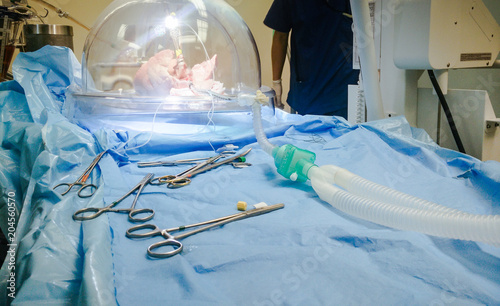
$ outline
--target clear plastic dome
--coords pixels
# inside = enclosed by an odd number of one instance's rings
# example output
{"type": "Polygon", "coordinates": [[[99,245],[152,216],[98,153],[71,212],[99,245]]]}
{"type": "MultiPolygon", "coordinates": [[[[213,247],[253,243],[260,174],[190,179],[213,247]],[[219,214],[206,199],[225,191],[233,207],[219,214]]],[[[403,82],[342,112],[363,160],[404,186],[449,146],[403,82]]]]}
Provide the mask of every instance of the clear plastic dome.
{"type": "Polygon", "coordinates": [[[159,111],[240,111],[249,109],[244,97],[254,95],[261,86],[260,59],[255,41],[248,27],[236,11],[223,0],[116,0],[105,9],[96,22],[86,40],[82,62],[82,75],[83,87],[80,92],[74,94],[80,108],[89,110],[90,113],[114,113],[133,112],[143,113],[159,111]]]}

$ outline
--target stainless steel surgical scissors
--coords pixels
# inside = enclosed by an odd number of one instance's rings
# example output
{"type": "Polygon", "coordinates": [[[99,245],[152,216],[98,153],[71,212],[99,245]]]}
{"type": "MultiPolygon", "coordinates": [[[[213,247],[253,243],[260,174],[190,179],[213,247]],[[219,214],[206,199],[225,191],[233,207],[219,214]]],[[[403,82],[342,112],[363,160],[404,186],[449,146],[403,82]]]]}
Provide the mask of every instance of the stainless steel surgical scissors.
{"type": "Polygon", "coordinates": [[[91,164],[87,167],[85,171],[75,182],[71,183],[61,183],[53,187],[53,190],[60,186],[67,186],[67,190],[61,193],[62,197],[69,192],[74,186],[81,186],[77,194],[81,198],[91,197],[95,192],[97,190],[97,186],[93,184],[87,184],[85,183],[88,178],[93,170],[97,165],[100,160],[107,151],[107,149],[95,157],[91,164]],[[84,190],[88,188],[93,188],[89,194],[82,194],[83,189],[84,190]]]}
{"type": "Polygon", "coordinates": [[[167,184],[167,188],[178,188],[187,185],[191,183],[191,178],[198,174],[205,172],[225,164],[232,163],[236,160],[241,159],[251,151],[251,148],[240,154],[230,157],[218,162],[215,162],[219,159],[225,156],[223,153],[212,158],[206,161],[184,171],[176,175],[168,175],[152,179],[150,184],[158,185],[163,184],[167,184]]]}
{"type": "Polygon", "coordinates": [[[153,176],[153,174],[149,173],[139,183],[123,196],[119,199],[113,202],[109,205],[103,208],[91,207],[84,208],[79,210],[74,213],[73,218],[74,220],[83,221],[93,219],[99,216],[104,213],[110,212],[123,213],[128,213],[128,217],[130,221],[137,222],[147,221],[153,218],[155,213],[153,209],[146,208],[140,209],[135,209],[136,203],[143,189],[149,182],[153,176]],[[137,191],[136,195],[130,208],[124,209],[114,209],[115,206],[134,192],[137,191]],[[142,218],[134,217],[140,214],[149,214],[142,218]],[[82,215],[88,212],[93,212],[93,214],[86,216],[82,215]]]}
{"type": "Polygon", "coordinates": [[[179,240],[206,230],[235,221],[264,214],[284,207],[284,204],[280,203],[255,209],[203,222],[199,223],[161,230],[156,225],[150,224],[144,224],[132,227],[126,231],[126,236],[129,238],[141,238],[157,236],[161,236],[166,239],[166,240],[152,244],[148,247],[147,252],[149,256],[157,258],[165,258],[173,256],[181,252],[183,248],[182,244],[179,240]],[[176,236],[171,235],[170,232],[181,231],[190,228],[197,227],[203,225],[207,225],[192,231],[180,234],[176,236]],[[172,246],[173,250],[165,252],[155,252],[154,250],[165,246],[172,246]],[[151,229],[151,232],[139,233],[135,233],[145,229],[151,229]]]}

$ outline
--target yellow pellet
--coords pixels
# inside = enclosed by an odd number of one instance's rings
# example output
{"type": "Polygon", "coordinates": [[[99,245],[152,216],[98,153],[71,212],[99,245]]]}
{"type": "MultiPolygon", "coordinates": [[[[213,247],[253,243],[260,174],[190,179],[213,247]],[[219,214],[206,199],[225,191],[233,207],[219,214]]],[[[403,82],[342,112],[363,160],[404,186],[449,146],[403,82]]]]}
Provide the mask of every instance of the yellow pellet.
{"type": "Polygon", "coordinates": [[[237,209],[241,211],[245,211],[247,208],[247,203],[243,201],[238,201],[237,205],[237,209]]]}

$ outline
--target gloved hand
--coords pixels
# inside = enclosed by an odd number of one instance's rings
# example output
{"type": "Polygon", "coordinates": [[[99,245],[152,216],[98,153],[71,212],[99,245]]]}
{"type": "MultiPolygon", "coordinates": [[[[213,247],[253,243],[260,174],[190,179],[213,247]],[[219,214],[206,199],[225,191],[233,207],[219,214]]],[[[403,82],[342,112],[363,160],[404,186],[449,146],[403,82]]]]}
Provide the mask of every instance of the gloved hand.
{"type": "Polygon", "coordinates": [[[275,107],[280,109],[284,109],[284,105],[281,100],[282,94],[282,88],[281,79],[279,80],[273,80],[273,88],[275,92],[276,95],[275,100],[275,107]]]}

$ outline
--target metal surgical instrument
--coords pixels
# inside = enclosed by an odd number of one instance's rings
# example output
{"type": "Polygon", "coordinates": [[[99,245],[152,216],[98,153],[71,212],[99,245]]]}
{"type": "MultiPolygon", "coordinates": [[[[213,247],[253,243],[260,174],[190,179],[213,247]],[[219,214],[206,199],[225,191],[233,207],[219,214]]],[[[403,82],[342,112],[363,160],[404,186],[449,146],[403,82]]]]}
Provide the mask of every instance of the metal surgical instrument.
{"type": "Polygon", "coordinates": [[[210,158],[206,157],[208,158],[197,158],[180,160],[170,161],[166,161],[146,162],[141,162],[137,163],[138,167],[142,167],[163,166],[175,166],[181,164],[188,164],[197,163],[204,160],[208,160],[210,158]]]}
{"type": "Polygon", "coordinates": [[[79,221],[84,221],[93,219],[99,216],[104,213],[110,212],[123,213],[128,213],[128,217],[130,221],[137,222],[147,221],[153,218],[155,213],[153,209],[147,208],[139,209],[135,209],[136,203],[143,189],[150,181],[154,174],[149,173],[139,183],[123,196],[119,199],[113,202],[109,205],[103,208],[91,207],[81,209],[75,212],[72,219],[79,221]],[[130,208],[124,209],[114,209],[115,206],[130,195],[137,191],[137,192],[130,208]],[[134,217],[140,214],[149,214],[142,218],[134,217]],[[87,216],[82,215],[88,212],[94,213],[87,216]]]}
{"type": "Polygon", "coordinates": [[[84,198],[91,197],[95,192],[97,190],[97,186],[93,184],[87,184],[85,183],[88,178],[93,170],[97,165],[100,160],[107,151],[107,149],[96,156],[90,165],[86,169],[82,175],[73,183],[61,183],[53,187],[53,190],[60,186],[67,186],[67,190],[61,193],[62,196],[66,195],[74,186],[81,186],[77,194],[79,197],[84,198]],[[82,195],[82,191],[88,188],[92,189],[90,193],[82,195]]]}
{"type": "Polygon", "coordinates": [[[181,187],[189,184],[190,180],[187,177],[189,174],[203,167],[216,161],[225,155],[219,154],[219,155],[209,158],[206,161],[199,163],[192,167],[176,175],[168,175],[151,179],[150,184],[155,185],[168,184],[167,186],[173,183],[177,187],[181,187]]]}
{"type": "Polygon", "coordinates": [[[166,240],[152,244],[148,247],[147,252],[149,256],[157,258],[165,258],[173,256],[181,252],[183,248],[182,244],[179,240],[206,230],[235,221],[264,214],[284,207],[284,204],[280,203],[235,214],[199,223],[161,230],[156,225],[150,224],[144,224],[132,227],[126,231],[126,236],[129,238],[141,238],[157,236],[163,236],[166,240]],[[204,225],[205,226],[192,231],[180,234],[176,236],[171,235],[170,232],[179,231],[204,225]],[[175,249],[165,252],[155,252],[154,250],[165,246],[171,246],[175,249]],[[151,229],[151,231],[143,233],[134,233],[145,229],[151,229]]]}
{"type": "Polygon", "coordinates": [[[159,177],[154,179],[154,183],[151,184],[167,184],[167,188],[178,188],[187,185],[191,183],[191,178],[198,174],[205,172],[225,164],[232,163],[236,160],[241,158],[248,154],[251,150],[251,148],[240,154],[230,157],[218,162],[214,162],[224,156],[218,155],[213,158],[217,158],[213,160],[210,159],[177,175],[170,175],[159,177]],[[155,182],[158,181],[158,183],[155,182]]]}

